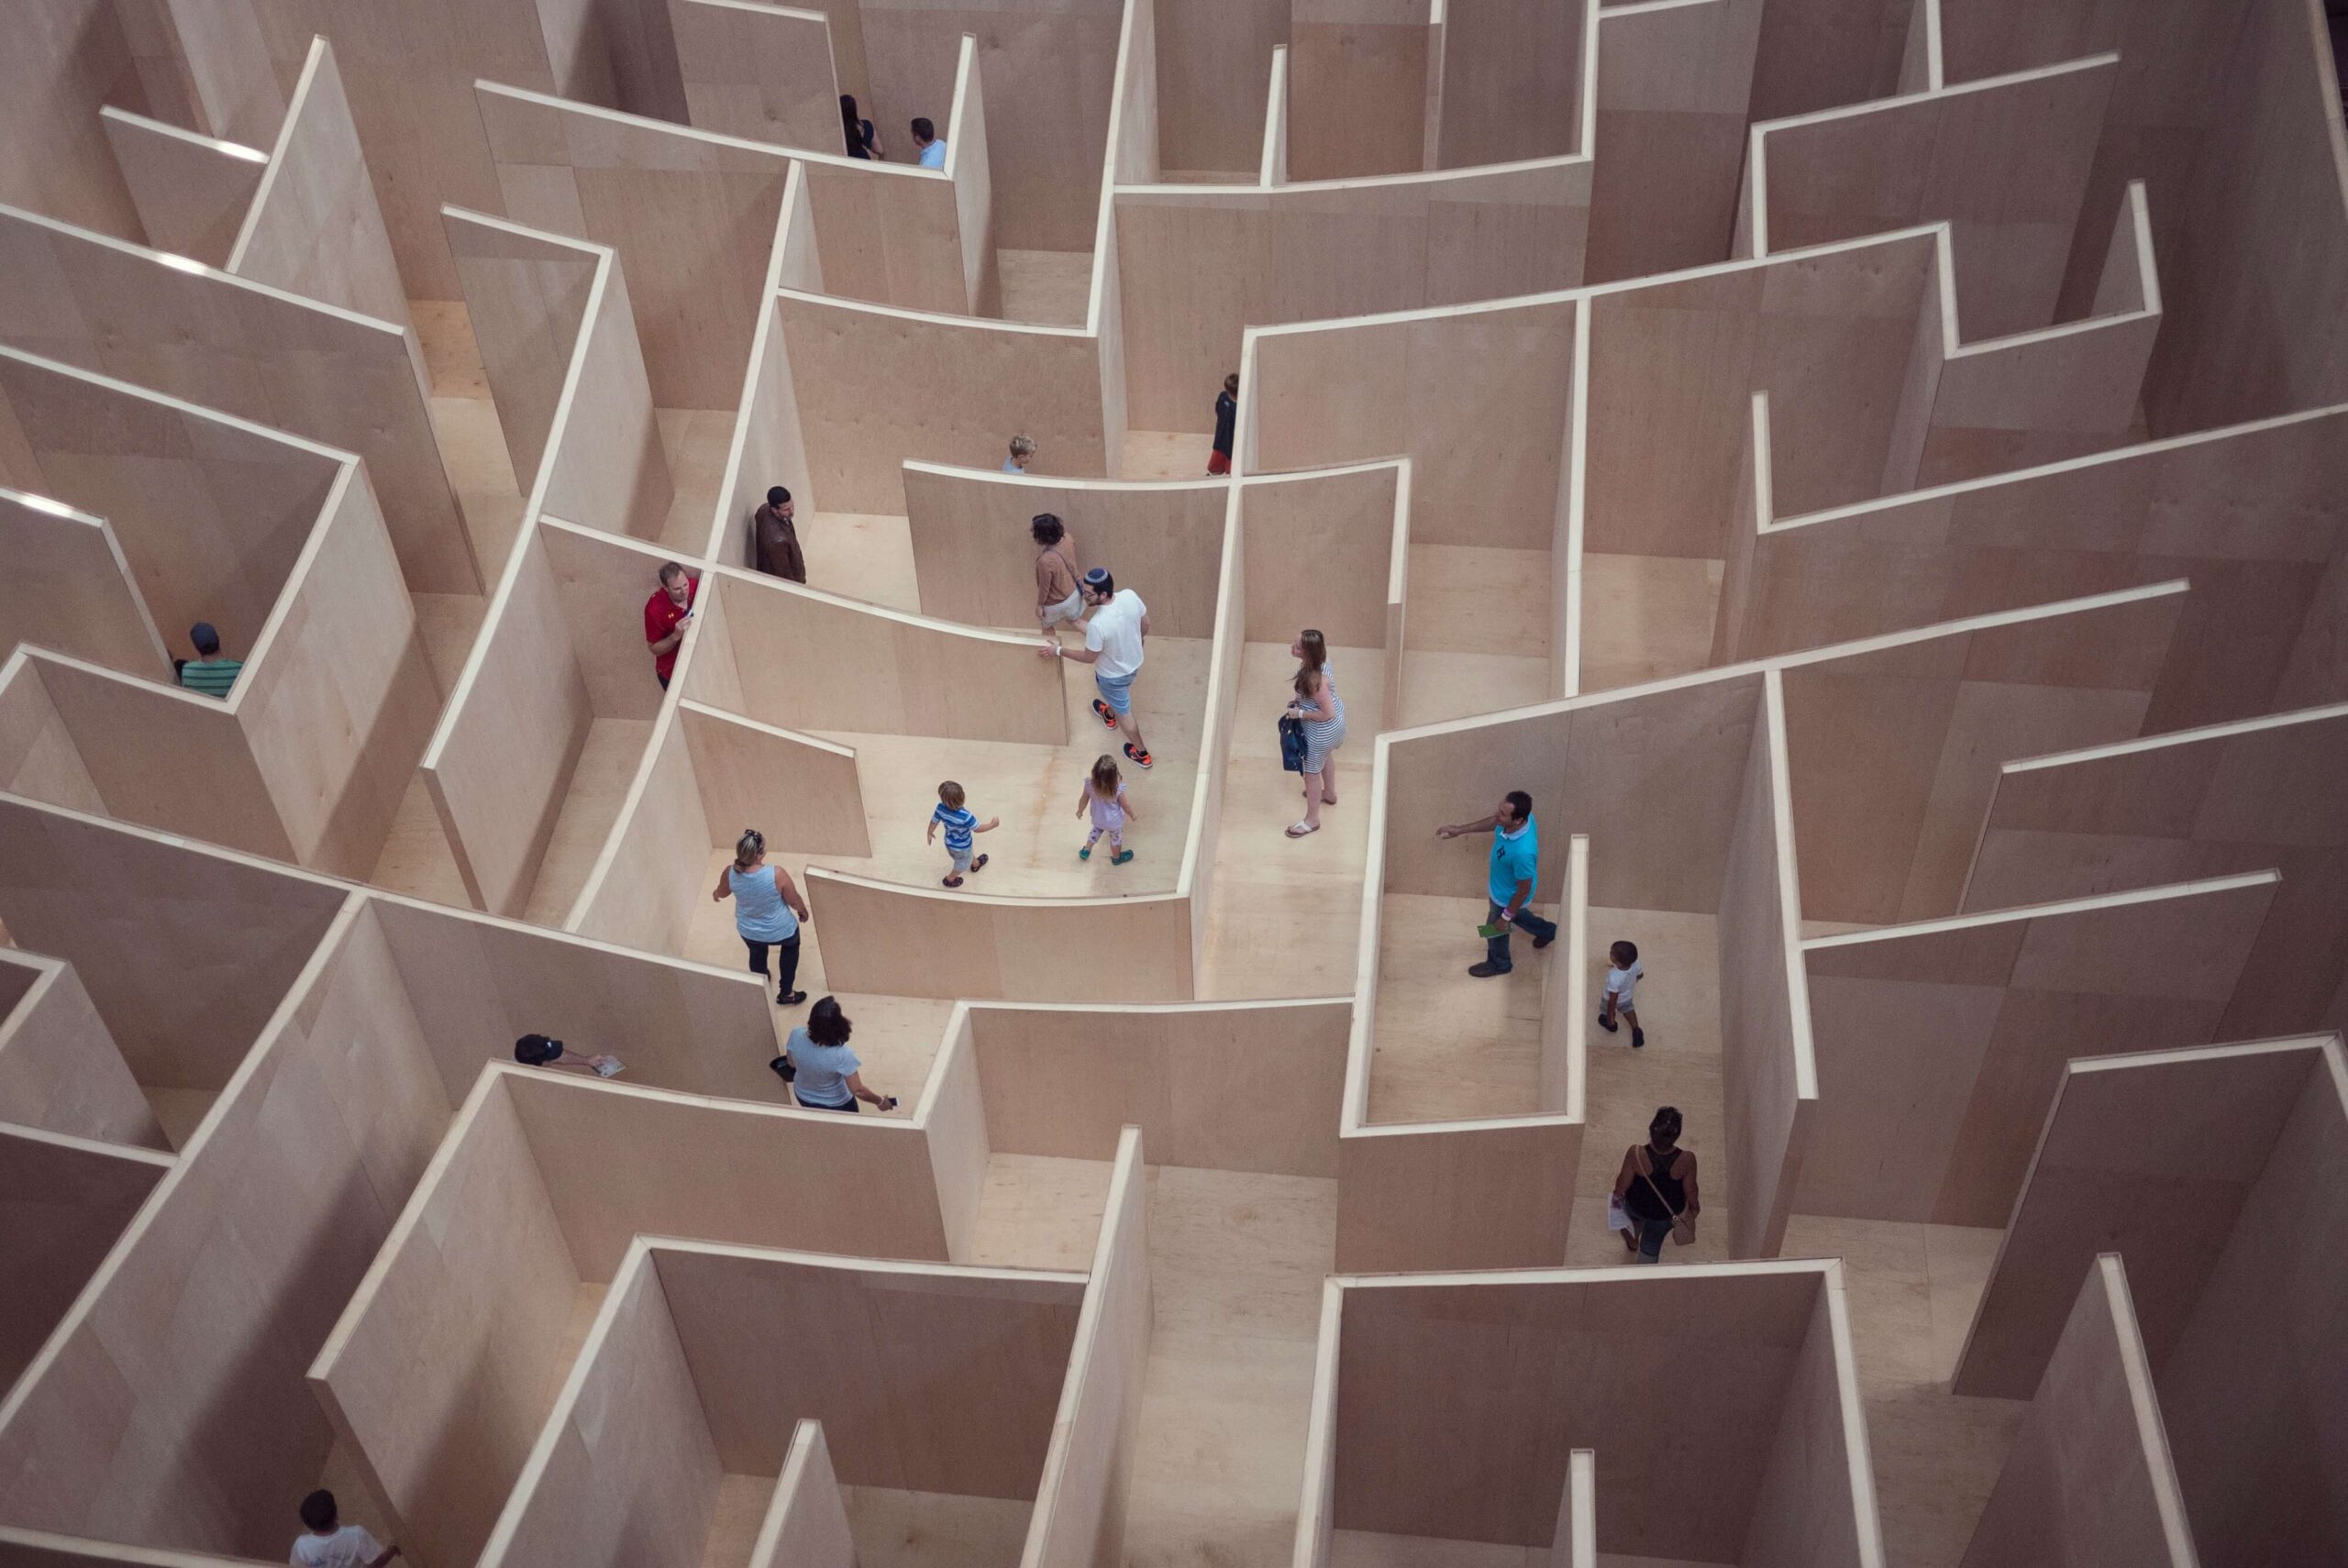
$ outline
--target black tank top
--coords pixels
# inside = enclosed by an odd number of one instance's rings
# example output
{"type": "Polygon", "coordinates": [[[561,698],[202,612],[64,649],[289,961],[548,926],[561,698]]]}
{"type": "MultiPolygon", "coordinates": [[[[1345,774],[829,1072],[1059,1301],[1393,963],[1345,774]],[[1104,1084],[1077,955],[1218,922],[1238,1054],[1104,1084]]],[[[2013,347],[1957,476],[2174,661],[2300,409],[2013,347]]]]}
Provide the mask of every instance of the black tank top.
{"type": "Polygon", "coordinates": [[[1666,1172],[1675,1170],[1681,1151],[1658,1152],[1650,1145],[1644,1149],[1651,1173],[1641,1176],[1634,1161],[1634,1178],[1624,1204],[1631,1213],[1644,1220],[1671,1219],[1686,1208],[1685,1184],[1678,1177],[1666,1172]],[[1668,1208],[1659,1206],[1657,1194],[1668,1208]]]}

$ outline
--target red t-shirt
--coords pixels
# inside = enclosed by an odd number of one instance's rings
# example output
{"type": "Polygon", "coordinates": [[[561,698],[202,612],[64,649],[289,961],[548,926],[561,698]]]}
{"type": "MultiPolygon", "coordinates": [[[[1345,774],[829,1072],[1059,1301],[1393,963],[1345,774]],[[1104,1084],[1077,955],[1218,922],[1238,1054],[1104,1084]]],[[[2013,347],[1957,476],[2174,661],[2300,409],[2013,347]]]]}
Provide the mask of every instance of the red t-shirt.
{"type": "MultiPolygon", "coordinates": [[[[644,614],[645,639],[648,645],[656,644],[670,634],[691,607],[698,587],[697,581],[688,577],[687,604],[681,607],[672,602],[664,587],[657,588],[646,603],[644,614]]],[[[679,648],[672,647],[656,657],[656,674],[664,680],[672,675],[679,648]]]]}

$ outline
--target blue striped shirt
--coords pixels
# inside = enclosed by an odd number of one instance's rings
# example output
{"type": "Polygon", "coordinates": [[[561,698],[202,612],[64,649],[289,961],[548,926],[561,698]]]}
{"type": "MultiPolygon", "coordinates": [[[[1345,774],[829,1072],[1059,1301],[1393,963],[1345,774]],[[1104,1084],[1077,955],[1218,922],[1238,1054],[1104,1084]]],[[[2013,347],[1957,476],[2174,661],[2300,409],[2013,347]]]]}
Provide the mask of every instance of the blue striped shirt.
{"type": "Polygon", "coordinates": [[[966,809],[950,808],[941,803],[933,812],[933,821],[945,826],[945,844],[949,850],[967,851],[972,847],[974,828],[978,820],[975,813],[966,809]]]}

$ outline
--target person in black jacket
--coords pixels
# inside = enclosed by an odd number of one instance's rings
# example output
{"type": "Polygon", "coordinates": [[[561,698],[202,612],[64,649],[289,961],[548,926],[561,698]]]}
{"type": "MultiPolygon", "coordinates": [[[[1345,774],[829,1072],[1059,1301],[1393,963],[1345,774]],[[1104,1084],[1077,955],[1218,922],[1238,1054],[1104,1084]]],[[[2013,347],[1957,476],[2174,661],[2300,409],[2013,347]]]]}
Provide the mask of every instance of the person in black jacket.
{"type": "Polygon", "coordinates": [[[882,160],[883,154],[878,144],[873,122],[860,117],[857,100],[852,94],[838,95],[847,157],[870,160],[882,160]]]}
{"type": "Polygon", "coordinates": [[[1208,468],[1209,475],[1224,475],[1231,471],[1236,410],[1236,394],[1239,385],[1239,376],[1235,372],[1225,376],[1223,389],[1214,402],[1215,422],[1213,450],[1208,468]]]}

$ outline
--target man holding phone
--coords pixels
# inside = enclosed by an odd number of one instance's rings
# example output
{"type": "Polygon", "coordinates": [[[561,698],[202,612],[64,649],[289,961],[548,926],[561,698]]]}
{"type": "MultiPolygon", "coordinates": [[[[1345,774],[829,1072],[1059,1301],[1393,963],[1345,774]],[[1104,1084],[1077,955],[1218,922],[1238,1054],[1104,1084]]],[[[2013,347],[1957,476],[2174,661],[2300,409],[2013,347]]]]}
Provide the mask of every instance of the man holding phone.
{"type": "Polygon", "coordinates": [[[644,616],[645,639],[654,657],[656,677],[664,691],[668,687],[674,669],[678,649],[690,624],[698,584],[680,563],[665,562],[659,570],[659,587],[646,603],[644,616]]]}

